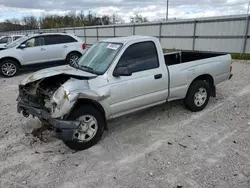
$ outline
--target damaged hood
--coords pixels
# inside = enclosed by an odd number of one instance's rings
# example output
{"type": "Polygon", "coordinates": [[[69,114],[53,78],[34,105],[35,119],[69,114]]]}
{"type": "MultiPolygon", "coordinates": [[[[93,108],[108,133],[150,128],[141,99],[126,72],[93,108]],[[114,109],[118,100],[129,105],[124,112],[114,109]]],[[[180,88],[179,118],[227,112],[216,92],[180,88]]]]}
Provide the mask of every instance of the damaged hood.
{"type": "Polygon", "coordinates": [[[61,66],[49,68],[38,71],[34,73],[33,73],[24,79],[24,80],[19,84],[24,85],[28,83],[34,82],[38,80],[54,76],[62,74],[66,75],[70,75],[80,77],[93,78],[98,76],[96,75],[91,73],[85,72],[85,71],[74,68],[68,65],[63,65],[65,66],[61,66]]]}

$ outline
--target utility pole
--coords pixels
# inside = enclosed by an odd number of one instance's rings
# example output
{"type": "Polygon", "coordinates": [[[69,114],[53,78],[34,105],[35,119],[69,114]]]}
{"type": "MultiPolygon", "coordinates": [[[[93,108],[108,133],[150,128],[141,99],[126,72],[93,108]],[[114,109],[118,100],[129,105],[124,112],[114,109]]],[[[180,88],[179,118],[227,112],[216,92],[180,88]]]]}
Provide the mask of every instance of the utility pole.
{"type": "Polygon", "coordinates": [[[166,11],[166,22],[168,19],[168,10],[169,0],[167,0],[166,11]]]}
{"type": "Polygon", "coordinates": [[[241,57],[245,52],[246,44],[247,40],[247,36],[249,24],[249,15],[250,1],[248,3],[247,13],[246,18],[245,31],[245,35],[243,37],[243,42],[244,40],[243,44],[243,48],[241,53],[241,57]]]}
{"type": "Polygon", "coordinates": [[[247,16],[249,13],[249,12],[250,0],[248,3],[247,16]]]}

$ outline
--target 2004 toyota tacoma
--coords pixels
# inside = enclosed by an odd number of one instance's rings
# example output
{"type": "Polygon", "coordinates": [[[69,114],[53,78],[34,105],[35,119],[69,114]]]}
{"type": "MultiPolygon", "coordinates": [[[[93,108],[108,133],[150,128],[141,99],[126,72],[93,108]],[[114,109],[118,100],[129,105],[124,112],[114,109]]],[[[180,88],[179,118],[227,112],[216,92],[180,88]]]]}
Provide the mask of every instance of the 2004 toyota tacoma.
{"type": "Polygon", "coordinates": [[[215,85],[231,78],[232,64],[231,56],[227,54],[202,52],[186,51],[173,52],[164,54],[160,43],[157,38],[144,36],[131,36],[104,40],[95,44],[89,49],[83,55],[76,64],[45,69],[32,74],[22,81],[19,87],[18,105],[17,106],[18,112],[27,117],[31,115],[38,118],[45,124],[51,126],[57,136],[70,148],[76,150],[81,150],[86,149],[96,144],[101,138],[103,133],[107,128],[107,121],[114,118],[169,101],[180,99],[184,99],[185,106],[191,111],[196,112],[205,108],[211,96],[215,97],[216,92],[215,85]]]}

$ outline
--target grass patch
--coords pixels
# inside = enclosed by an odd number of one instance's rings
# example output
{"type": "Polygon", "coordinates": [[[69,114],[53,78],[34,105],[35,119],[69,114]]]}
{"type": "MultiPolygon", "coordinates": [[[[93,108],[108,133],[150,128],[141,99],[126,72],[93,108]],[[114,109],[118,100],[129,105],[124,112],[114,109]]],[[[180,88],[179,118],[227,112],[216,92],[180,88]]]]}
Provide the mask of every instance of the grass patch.
{"type": "Polygon", "coordinates": [[[163,53],[173,52],[177,51],[181,51],[182,50],[172,49],[163,49],[163,53]]]}
{"type": "Polygon", "coordinates": [[[232,58],[232,59],[241,60],[250,60],[250,54],[243,54],[245,55],[237,54],[231,54],[232,58]]]}

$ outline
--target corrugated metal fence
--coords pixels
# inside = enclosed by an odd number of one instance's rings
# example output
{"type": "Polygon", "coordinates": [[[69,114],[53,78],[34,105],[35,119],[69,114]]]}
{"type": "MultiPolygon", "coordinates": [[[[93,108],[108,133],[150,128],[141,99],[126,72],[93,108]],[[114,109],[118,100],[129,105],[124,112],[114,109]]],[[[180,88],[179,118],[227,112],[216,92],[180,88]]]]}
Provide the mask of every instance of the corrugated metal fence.
{"type": "Polygon", "coordinates": [[[11,34],[22,34],[38,32],[65,32],[74,34],[81,38],[89,45],[106,38],[136,35],[145,35],[158,37],[162,44],[163,48],[170,49],[197,50],[236,53],[246,53],[250,54],[250,40],[249,17],[248,15],[239,15],[235,16],[230,16],[183,20],[177,20],[165,22],[154,22],[138,24],[124,24],[118,25],[96,26],[85,27],[53,29],[39,30],[13,31],[6,33],[0,31],[0,35],[11,34]]]}

